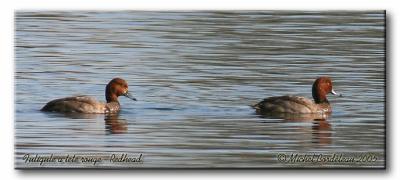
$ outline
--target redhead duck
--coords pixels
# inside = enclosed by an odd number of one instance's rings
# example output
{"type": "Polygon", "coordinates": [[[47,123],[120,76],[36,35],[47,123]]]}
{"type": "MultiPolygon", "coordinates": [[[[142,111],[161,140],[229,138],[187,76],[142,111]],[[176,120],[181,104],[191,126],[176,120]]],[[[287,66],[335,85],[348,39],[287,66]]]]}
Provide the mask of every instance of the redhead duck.
{"type": "Polygon", "coordinates": [[[107,85],[105,90],[105,94],[107,103],[99,102],[95,98],[87,96],[79,96],[69,97],[58,99],[53,100],[47,103],[41,110],[42,111],[62,112],[67,113],[75,113],[73,112],[80,113],[118,113],[120,109],[120,105],[118,99],[119,96],[125,96],[131,99],[137,101],[128,91],[128,85],[126,81],[120,78],[113,78],[107,85]]]}
{"type": "Polygon", "coordinates": [[[314,101],[304,97],[288,95],[284,96],[273,97],[267,98],[251,107],[255,108],[257,113],[286,113],[295,114],[318,113],[331,113],[332,109],[327,99],[326,94],[330,93],[337,96],[336,92],[332,89],[332,80],[328,77],[318,77],[315,81],[312,87],[312,94],[314,101]]]}

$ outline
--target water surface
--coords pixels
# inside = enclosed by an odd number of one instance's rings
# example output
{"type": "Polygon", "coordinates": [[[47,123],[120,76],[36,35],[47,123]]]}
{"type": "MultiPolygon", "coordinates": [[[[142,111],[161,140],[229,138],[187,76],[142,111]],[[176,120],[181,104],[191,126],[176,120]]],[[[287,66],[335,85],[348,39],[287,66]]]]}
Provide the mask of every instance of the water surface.
{"type": "Polygon", "coordinates": [[[323,12],[277,11],[206,11],[190,12],[92,11],[21,11],[16,13],[15,58],[16,67],[15,162],[17,168],[34,167],[243,167],[384,167],[385,127],[385,86],[384,11],[327,11],[323,12]],[[334,81],[335,91],[342,93],[343,97],[328,97],[333,107],[333,113],[325,119],[287,120],[277,117],[264,117],[258,115],[248,106],[270,96],[293,94],[311,98],[311,86],[315,78],[323,75],[330,76],[334,81]],[[40,108],[51,99],[81,94],[93,96],[103,101],[105,85],[114,77],[121,77],[128,81],[130,90],[139,101],[135,102],[123,97],[119,98],[123,108],[118,116],[95,115],[69,115],[39,112],[40,108]],[[71,164],[51,163],[40,165],[36,163],[25,163],[22,158],[26,154],[53,155],[92,155],[102,157],[124,153],[132,157],[142,153],[144,160],[139,164],[102,162],[95,165],[80,163],[71,164]],[[297,154],[344,154],[348,156],[371,154],[377,157],[377,161],[362,163],[313,163],[279,162],[278,155],[288,155],[297,154]]]}

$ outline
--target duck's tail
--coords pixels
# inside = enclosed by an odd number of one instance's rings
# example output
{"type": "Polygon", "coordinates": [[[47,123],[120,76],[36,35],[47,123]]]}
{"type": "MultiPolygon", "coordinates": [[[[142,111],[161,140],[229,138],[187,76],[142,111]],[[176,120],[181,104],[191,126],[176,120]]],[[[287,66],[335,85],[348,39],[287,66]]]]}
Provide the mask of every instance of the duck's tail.
{"type": "Polygon", "coordinates": [[[257,110],[260,110],[260,103],[258,103],[249,105],[251,107],[257,110]]]}

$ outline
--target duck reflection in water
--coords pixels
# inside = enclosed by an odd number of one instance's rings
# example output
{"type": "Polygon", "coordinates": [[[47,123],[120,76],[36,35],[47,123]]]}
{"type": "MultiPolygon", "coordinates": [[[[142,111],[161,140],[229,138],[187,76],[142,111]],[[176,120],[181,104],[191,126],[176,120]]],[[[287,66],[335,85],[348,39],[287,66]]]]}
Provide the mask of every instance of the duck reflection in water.
{"type": "Polygon", "coordinates": [[[276,113],[265,112],[261,113],[256,113],[260,116],[259,117],[267,119],[282,119],[286,122],[303,122],[312,121],[316,119],[327,119],[331,116],[331,112],[321,113],[308,113],[303,114],[287,113],[276,113]]]}
{"type": "Polygon", "coordinates": [[[328,145],[332,143],[332,131],[330,123],[325,119],[314,119],[312,123],[313,123],[312,125],[313,143],[321,145],[328,145]]]}
{"type": "MultiPolygon", "coordinates": [[[[328,145],[332,143],[332,132],[331,125],[328,120],[329,116],[330,118],[331,113],[323,113],[307,114],[303,114],[281,113],[258,113],[258,114],[261,118],[270,119],[280,119],[285,123],[292,123],[296,122],[305,123],[312,123],[312,128],[311,132],[312,136],[312,142],[313,144],[324,145],[328,145]]],[[[299,129],[304,129],[304,133],[310,133],[309,129],[305,129],[302,125],[299,129]]]]}
{"type": "Polygon", "coordinates": [[[105,116],[105,128],[107,133],[110,134],[123,134],[127,132],[128,128],[128,123],[125,119],[121,119],[119,118],[119,114],[108,114],[106,115],[105,116]]]}
{"type": "Polygon", "coordinates": [[[48,113],[47,115],[51,117],[65,117],[73,119],[79,119],[86,120],[90,119],[97,120],[105,118],[104,119],[105,125],[105,129],[107,134],[119,134],[126,133],[128,130],[128,124],[126,120],[119,117],[119,113],[109,114],[96,114],[76,113],[48,113]]]}

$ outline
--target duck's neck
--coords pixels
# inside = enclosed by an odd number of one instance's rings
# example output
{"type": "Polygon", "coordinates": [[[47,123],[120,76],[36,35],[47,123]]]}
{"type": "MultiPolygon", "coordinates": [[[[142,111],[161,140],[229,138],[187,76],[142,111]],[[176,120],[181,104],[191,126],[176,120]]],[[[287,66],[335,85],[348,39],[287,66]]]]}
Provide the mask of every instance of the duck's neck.
{"type": "Polygon", "coordinates": [[[106,99],[107,103],[114,102],[120,103],[118,101],[118,97],[114,94],[106,94],[106,99]]]}
{"type": "Polygon", "coordinates": [[[315,86],[313,86],[312,91],[312,95],[314,100],[316,104],[329,104],[329,102],[326,96],[326,93],[322,91],[319,91],[317,87],[315,86]]]}
{"type": "Polygon", "coordinates": [[[109,86],[108,84],[106,87],[105,95],[107,103],[113,102],[117,102],[118,104],[118,96],[114,93],[112,91],[110,87],[109,86]]]}
{"type": "Polygon", "coordinates": [[[326,98],[322,100],[320,99],[316,99],[314,98],[315,103],[318,104],[329,104],[329,102],[326,98]]]}

